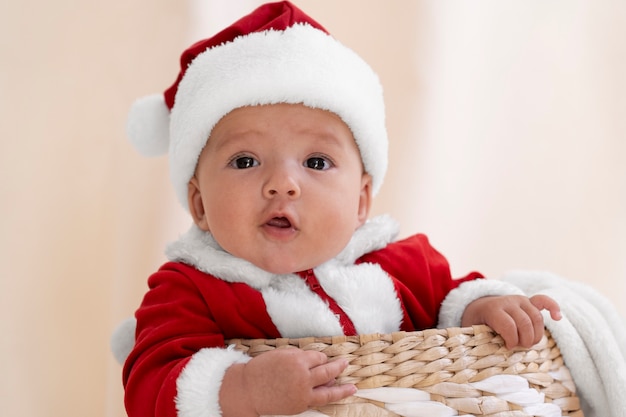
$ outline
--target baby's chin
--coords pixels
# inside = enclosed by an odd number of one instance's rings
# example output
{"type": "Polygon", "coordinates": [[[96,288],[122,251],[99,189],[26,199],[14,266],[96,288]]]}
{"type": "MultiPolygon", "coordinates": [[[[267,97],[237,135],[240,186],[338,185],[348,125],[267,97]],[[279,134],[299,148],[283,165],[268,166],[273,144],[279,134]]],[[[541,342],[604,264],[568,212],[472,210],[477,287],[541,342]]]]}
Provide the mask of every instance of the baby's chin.
{"type": "Polygon", "coordinates": [[[282,262],[278,261],[279,262],[263,263],[257,263],[253,262],[253,264],[261,269],[265,270],[267,272],[278,275],[291,274],[311,269],[315,267],[315,265],[304,264],[299,262],[295,263],[282,262]]]}
{"type": "Polygon", "coordinates": [[[312,269],[323,263],[323,260],[318,259],[317,257],[313,258],[304,259],[300,256],[296,256],[288,254],[283,254],[283,256],[277,255],[262,259],[246,259],[259,268],[267,272],[278,275],[292,274],[312,269]]]}

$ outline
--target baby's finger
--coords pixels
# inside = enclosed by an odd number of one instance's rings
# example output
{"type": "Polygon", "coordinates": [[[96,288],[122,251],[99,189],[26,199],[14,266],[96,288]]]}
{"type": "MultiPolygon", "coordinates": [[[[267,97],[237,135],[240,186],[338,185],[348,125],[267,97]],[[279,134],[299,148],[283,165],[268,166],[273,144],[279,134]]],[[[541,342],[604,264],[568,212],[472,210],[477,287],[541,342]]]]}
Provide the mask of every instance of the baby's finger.
{"type": "MultiPolygon", "coordinates": [[[[544,321],[540,311],[533,303],[526,303],[521,306],[523,314],[526,315],[527,320],[530,322],[530,325],[522,331],[526,332],[525,337],[520,336],[520,345],[526,348],[528,348],[538,343],[544,335],[544,321]]],[[[522,330],[520,327],[520,333],[522,330]]]]}
{"type": "Polygon", "coordinates": [[[321,352],[310,350],[302,351],[307,361],[307,363],[310,369],[326,364],[328,361],[328,356],[321,352]]]}
{"type": "Polygon", "coordinates": [[[348,360],[344,359],[340,359],[322,364],[311,369],[311,380],[312,386],[316,387],[320,387],[325,385],[329,385],[334,382],[335,378],[348,366],[348,360]]]}
{"type": "Polygon", "coordinates": [[[489,326],[501,336],[504,341],[507,348],[510,349],[518,345],[519,340],[519,336],[518,332],[517,325],[513,317],[507,313],[508,314],[502,314],[491,320],[489,320],[485,323],[489,326]]]}
{"type": "Polygon", "coordinates": [[[508,313],[513,323],[511,326],[513,330],[517,333],[516,344],[511,344],[508,342],[513,340],[504,338],[507,343],[507,347],[511,348],[515,346],[529,347],[533,345],[536,330],[534,318],[532,316],[532,312],[541,319],[541,315],[539,312],[531,303],[527,302],[525,310],[524,302],[508,311],[508,313]]]}
{"type": "Polygon", "coordinates": [[[355,394],[357,390],[355,385],[351,384],[344,384],[342,385],[337,385],[329,386],[325,385],[317,387],[313,390],[310,406],[322,406],[332,402],[338,401],[351,395],[355,394]]]}
{"type": "Polygon", "coordinates": [[[555,300],[548,296],[543,294],[539,294],[530,298],[531,303],[540,310],[549,310],[552,320],[561,320],[562,316],[559,304],[555,300]]]}

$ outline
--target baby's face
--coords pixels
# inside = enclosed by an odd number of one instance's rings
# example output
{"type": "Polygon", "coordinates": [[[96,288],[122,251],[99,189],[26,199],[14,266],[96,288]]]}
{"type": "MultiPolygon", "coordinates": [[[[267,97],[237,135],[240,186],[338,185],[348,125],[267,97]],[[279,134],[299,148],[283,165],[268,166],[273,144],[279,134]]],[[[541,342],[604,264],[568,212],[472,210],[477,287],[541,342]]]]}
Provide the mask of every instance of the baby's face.
{"type": "Polygon", "coordinates": [[[299,105],[280,104],[239,108],[222,118],[214,128],[199,160],[196,172],[189,185],[189,207],[195,222],[202,229],[211,232],[220,246],[233,255],[247,260],[259,267],[272,273],[290,273],[312,268],[337,255],[347,244],[356,228],[363,224],[368,215],[371,202],[371,177],[364,172],[359,152],[350,130],[339,117],[329,112],[299,105]]]}

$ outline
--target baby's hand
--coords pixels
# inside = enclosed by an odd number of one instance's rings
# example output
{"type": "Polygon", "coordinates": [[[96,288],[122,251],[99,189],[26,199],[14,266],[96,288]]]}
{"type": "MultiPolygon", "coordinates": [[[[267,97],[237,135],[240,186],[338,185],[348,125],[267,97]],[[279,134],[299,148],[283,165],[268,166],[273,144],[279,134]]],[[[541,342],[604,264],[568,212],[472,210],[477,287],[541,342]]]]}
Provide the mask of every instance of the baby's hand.
{"type": "Polygon", "coordinates": [[[227,397],[225,392],[227,380],[225,376],[220,397],[224,417],[232,413],[227,412],[234,404],[238,409],[233,415],[241,416],[276,415],[291,415],[300,413],[313,406],[322,406],[349,396],[356,392],[356,388],[353,384],[335,385],[335,378],[349,365],[346,359],[329,362],[327,356],[321,352],[305,351],[298,349],[277,349],[257,356],[244,365],[232,365],[232,370],[236,373],[240,373],[238,378],[239,386],[235,389],[240,393],[234,397],[227,397]]]}
{"type": "Polygon", "coordinates": [[[553,320],[561,320],[560,307],[556,301],[546,295],[536,295],[530,298],[524,296],[511,295],[507,296],[490,296],[477,299],[468,305],[462,317],[462,326],[469,326],[479,324],[487,324],[504,339],[506,347],[510,349],[517,346],[528,348],[539,342],[544,333],[544,323],[540,310],[547,309],[550,313],[553,320]]]}

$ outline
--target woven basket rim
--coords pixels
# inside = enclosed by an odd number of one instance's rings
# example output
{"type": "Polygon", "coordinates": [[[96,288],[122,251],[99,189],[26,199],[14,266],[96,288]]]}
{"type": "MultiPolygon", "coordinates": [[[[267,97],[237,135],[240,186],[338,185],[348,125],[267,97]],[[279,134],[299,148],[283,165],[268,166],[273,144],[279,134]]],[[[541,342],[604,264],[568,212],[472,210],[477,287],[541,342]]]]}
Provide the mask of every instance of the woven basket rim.
{"type": "MultiPolygon", "coordinates": [[[[337,379],[337,383],[354,383],[359,390],[374,388],[410,388],[427,392],[433,400],[464,414],[487,415],[466,410],[483,410],[483,400],[502,408],[503,415],[525,416],[520,405],[476,388],[478,383],[485,383],[493,377],[504,375],[516,377],[545,399],[545,403],[553,403],[562,409],[562,415],[572,417],[583,417],[573,380],[563,361],[559,348],[548,329],[544,329],[544,336],[540,342],[530,348],[507,349],[501,336],[487,325],[476,325],[468,327],[437,328],[413,331],[315,337],[260,339],[231,339],[225,343],[254,356],[276,349],[297,348],[325,353],[330,359],[347,358],[350,364],[337,379]]],[[[380,416],[380,404],[350,397],[349,399],[316,409],[324,414],[337,417],[380,416]]],[[[386,416],[395,417],[399,415],[391,413],[386,416]]]]}
{"type": "MultiPolygon", "coordinates": [[[[265,344],[272,346],[285,346],[287,345],[300,346],[311,343],[315,343],[336,344],[349,342],[363,345],[374,340],[379,340],[389,342],[393,342],[403,338],[414,336],[421,336],[426,337],[435,336],[452,337],[460,335],[473,336],[484,334],[490,334],[495,338],[499,338],[503,344],[503,339],[489,326],[483,324],[464,327],[435,328],[411,331],[398,331],[387,333],[369,333],[354,335],[314,336],[291,338],[234,338],[226,340],[225,344],[230,345],[239,342],[253,343],[254,345],[265,344]]],[[[533,349],[531,348],[515,348],[512,350],[524,350],[533,349]]],[[[549,330],[544,329],[549,335],[549,330]]]]}

